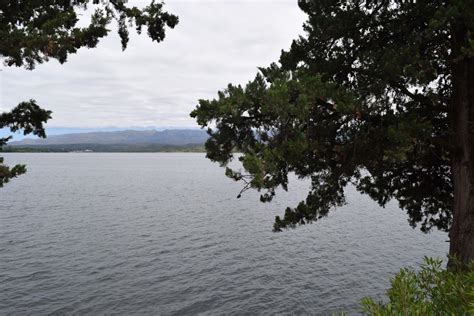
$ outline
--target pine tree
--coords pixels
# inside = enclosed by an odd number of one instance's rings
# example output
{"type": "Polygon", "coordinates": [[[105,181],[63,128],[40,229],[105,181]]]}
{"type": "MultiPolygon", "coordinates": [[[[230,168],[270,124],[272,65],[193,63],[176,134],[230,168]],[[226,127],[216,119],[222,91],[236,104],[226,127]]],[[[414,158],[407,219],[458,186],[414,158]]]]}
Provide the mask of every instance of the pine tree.
{"type": "Polygon", "coordinates": [[[244,189],[252,188],[262,191],[261,201],[271,201],[278,186],[287,189],[289,173],[295,173],[298,177],[311,179],[311,189],[306,199],[295,207],[286,209],[283,217],[276,216],[274,231],[315,221],[327,215],[331,208],[345,203],[344,189],[349,183],[382,205],[394,198],[408,214],[410,226],[419,225],[425,233],[434,227],[450,232],[450,253],[466,263],[474,258],[474,1],[453,0],[449,1],[420,0],[414,1],[366,1],[308,0],[299,2],[299,6],[309,16],[304,28],[306,35],[294,41],[289,51],[282,51],[279,63],[260,69],[260,73],[244,87],[231,84],[213,100],[201,100],[192,114],[202,127],[207,127],[210,137],[206,144],[207,157],[227,167],[237,150],[244,172],[226,168],[226,175],[236,180],[246,181],[244,189]]]}

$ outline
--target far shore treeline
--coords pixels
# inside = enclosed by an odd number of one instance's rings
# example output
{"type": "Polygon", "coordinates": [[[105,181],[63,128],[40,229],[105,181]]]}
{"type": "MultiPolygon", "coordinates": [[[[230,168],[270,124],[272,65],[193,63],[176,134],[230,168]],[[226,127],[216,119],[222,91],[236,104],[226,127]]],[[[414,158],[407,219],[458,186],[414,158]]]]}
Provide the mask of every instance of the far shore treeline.
{"type": "Polygon", "coordinates": [[[146,144],[66,144],[64,145],[36,145],[14,146],[7,146],[2,149],[3,152],[30,153],[34,152],[39,153],[45,153],[49,152],[51,153],[80,152],[158,152],[205,152],[204,144],[174,145],[146,144]]]}
{"type": "Polygon", "coordinates": [[[208,137],[205,131],[194,129],[170,129],[161,131],[153,130],[127,130],[103,132],[73,133],[51,136],[46,139],[25,139],[9,143],[9,145],[3,147],[3,152],[205,152],[204,144],[208,137]]]}

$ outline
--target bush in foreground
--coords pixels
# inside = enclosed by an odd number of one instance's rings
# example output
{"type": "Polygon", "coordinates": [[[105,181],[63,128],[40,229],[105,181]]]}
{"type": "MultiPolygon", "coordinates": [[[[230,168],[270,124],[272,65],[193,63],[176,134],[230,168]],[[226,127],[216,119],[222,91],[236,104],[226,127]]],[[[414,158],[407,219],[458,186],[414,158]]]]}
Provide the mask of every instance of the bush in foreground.
{"type": "Polygon", "coordinates": [[[387,291],[388,303],[377,302],[370,298],[364,298],[362,301],[363,312],[369,315],[474,315],[474,262],[469,265],[468,269],[463,272],[459,272],[460,269],[441,269],[442,260],[438,259],[425,258],[419,272],[412,269],[405,268],[401,270],[391,279],[391,288],[387,291]]]}

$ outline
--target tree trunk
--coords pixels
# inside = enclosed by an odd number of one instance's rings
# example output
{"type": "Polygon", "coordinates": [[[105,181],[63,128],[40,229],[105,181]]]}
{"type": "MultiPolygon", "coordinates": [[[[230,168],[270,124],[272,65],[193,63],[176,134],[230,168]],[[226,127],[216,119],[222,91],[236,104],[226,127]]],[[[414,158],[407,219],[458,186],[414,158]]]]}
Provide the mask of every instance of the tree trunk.
{"type": "Polygon", "coordinates": [[[452,75],[453,92],[452,99],[452,119],[454,134],[454,141],[453,164],[452,168],[454,189],[453,220],[450,232],[450,255],[457,258],[463,266],[474,259],[474,58],[462,52],[462,47],[466,47],[467,40],[469,35],[466,28],[462,27],[457,29],[453,38],[453,48],[452,54],[455,58],[452,75]]]}

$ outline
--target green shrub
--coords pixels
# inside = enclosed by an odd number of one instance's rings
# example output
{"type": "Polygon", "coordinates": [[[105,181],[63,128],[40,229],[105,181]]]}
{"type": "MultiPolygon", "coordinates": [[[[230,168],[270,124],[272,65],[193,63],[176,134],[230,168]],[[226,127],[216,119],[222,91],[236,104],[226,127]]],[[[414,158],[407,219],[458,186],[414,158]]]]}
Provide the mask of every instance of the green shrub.
{"type": "Polygon", "coordinates": [[[457,272],[461,269],[456,270],[452,269],[447,270],[441,268],[442,260],[438,259],[425,258],[420,271],[404,268],[394,276],[391,281],[391,287],[387,292],[388,298],[388,302],[376,302],[370,298],[363,298],[362,305],[363,312],[369,315],[465,315],[474,315],[474,261],[465,272],[457,272]]]}

